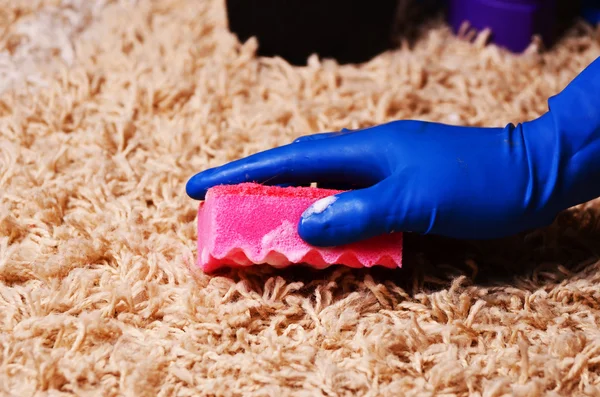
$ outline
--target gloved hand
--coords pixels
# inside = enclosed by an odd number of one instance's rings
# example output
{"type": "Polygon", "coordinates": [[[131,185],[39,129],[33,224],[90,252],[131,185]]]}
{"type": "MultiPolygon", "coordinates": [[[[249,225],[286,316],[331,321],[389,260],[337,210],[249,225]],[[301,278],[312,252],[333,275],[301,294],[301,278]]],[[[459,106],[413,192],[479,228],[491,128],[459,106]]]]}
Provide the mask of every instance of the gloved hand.
{"type": "Polygon", "coordinates": [[[232,184],[251,181],[267,184],[307,184],[314,182],[359,189],[339,194],[323,211],[323,205],[314,205],[305,212],[299,224],[299,234],[307,243],[317,246],[337,246],[389,232],[430,233],[449,237],[474,239],[502,237],[549,224],[561,210],[600,196],[600,61],[596,60],[562,92],[549,100],[549,111],[537,119],[515,126],[510,124],[504,128],[483,128],[452,126],[420,121],[397,121],[357,131],[347,131],[306,136],[288,145],[265,151],[195,175],[187,184],[187,195],[202,200],[208,188],[221,184],[232,184]]]}

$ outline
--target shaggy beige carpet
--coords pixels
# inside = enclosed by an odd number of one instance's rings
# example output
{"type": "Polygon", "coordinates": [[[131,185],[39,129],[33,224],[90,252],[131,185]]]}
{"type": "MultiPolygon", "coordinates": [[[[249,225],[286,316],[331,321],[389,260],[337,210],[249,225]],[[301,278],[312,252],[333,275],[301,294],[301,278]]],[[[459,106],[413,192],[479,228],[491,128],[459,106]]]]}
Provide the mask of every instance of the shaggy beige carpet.
{"type": "Polygon", "coordinates": [[[471,243],[409,236],[405,268],[397,271],[330,269],[318,272],[297,268],[280,271],[260,267],[213,276],[194,271],[197,203],[185,196],[185,182],[192,174],[312,132],[361,127],[394,119],[415,118],[458,124],[498,126],[535,117],[545,110],[547,97],[556,93],[600,53],[599,33],[585,26],[576,28],[554,49],[544,54],[533,45],[526,55],[517,58],[479,40],[472,44],[454,37],[442,24],[426,30],[414,47],[406,45],[360,66],[343,66],[313,57],[307,67],[292,67],[282,60],[255,57],[257,42],[238,43],[227,31],[222,1],[60,1],[18,2],[7,0],[0,7],[0,67],[3,93],[0,97],[0,389],[3,395],[176,396],[351,396],[464,396],[600,395],[600,286],[598,206],[587,205],[564,214],[548,229],[502,241],[471,243]]]}

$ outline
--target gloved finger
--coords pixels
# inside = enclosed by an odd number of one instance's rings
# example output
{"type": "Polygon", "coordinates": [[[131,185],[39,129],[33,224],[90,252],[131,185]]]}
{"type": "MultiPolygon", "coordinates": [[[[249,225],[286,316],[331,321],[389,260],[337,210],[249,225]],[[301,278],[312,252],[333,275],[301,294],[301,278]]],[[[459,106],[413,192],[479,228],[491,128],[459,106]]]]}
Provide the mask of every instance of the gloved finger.
{"type": "Polygon", "coordinates": [[[407,231],[418,232],[423,232],[427,231],[429,223],[428,215],[418,209],[407,207],[401,188],[387,179],[369,188],[342,193],[319,200],[306,210],[302,216],[298,228],[299,236],[310,245],[321,247],[339,246],[368,239],[386,233],[407,231]]]}
{"type": "Polygon", "coordinates": [[[310,141],[287,145],[261,152],[239,160],[234,161],[220,167],[209,169],[193,176],[187,183],[186,192],[191,198],[203,200],[207,190],[216,185],[252,182],[270,185],[289,183],[298,184],[308,184],[314,182],[339,182],[352,181],[369,184],[375,183],[385,177],[381,167],[377,167],[377,156],[369,156],[365,145],[358,145],[347,142],[343,139],[328,139],[317,145],[310,141]]]}
{"type": "Polygon", "coordinates": [[[298,229],[300,237],[309,244],[321,247],[327,247],[343,245],[358,241],[389,232],[386,223],[387,215],[389,208],[389,203],[385,202],[388,194],[385,190],[388,183],[382,182],[369,188],[351,191],[324,198],[316,202],[303,213],[298,229]]]}
{"type": "Polygon", "coordinates": [[[309,141],[313,141],[334,137],[339,136],[346,133],[350,132],[352,130],[345,129],[345,128],[340,131],[334,132],[319,133],[308,135],[302,136],[293,141],[293,143],[296,143],[309,141]]]}

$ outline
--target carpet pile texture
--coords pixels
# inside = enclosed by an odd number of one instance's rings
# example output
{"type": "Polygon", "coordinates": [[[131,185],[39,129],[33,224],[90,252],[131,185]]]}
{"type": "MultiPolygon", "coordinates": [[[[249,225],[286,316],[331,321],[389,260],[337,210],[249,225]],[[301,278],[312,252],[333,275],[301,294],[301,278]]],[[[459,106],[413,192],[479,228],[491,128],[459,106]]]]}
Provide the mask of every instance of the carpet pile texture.
{"type": "Polygon", "coordinates": [[[0,389],[3,395],[21,396],[235,396],[367,396],[539,396],[600,395],[600,284],[598,203],[591,203],[565,212],[549,228],[494,242],[460,242],[412,236],[402,270],[353,270],[337,267],[315,272],[301,267],[281,271],[260,267],[208,276],[195,269],[197,203],[185,196],[185,181],[194,173],[310,133],[363,127],[396,119],[422,119],[454,124],[499,126],[536,117],[546,110],[546,102],[600,53],[600,33],[588,26],[575,26],[555,48],[543,52],[534,43],[524,56],[513,56],[493,46],[485,46],[485,33],[471,43],[456,37],[439,21],[423,27],[420,38],[361,65],[343,65],[311,56],[307,67],[292,67],[281,59],[256,57],[257,41],[239,42],[227,30],[223,2],[210,0],[108,1],[51,0],[24,2],[0,0],[0,389]]]}

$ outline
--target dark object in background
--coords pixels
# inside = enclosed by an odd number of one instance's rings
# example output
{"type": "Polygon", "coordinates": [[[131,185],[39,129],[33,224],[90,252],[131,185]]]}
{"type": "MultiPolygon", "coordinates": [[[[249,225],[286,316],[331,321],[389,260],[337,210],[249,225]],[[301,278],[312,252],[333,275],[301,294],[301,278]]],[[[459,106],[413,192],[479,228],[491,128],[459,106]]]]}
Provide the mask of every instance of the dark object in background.
{"type": "Polygon", "coordinates": [[[513,52],[520,53],[528,47],[534,35],[540,36],[546,48],[554,45],[567,28],[572,24],[573,20],[579,13],[578,0],[448,0],[448,19],[454,30],[458,31],[464,21],[468,21],[471,27],[479,31],[485,28],[490,28],[492,32],[491,37],[492,42],[513,52]]]}
{"type": "Polygon", "coordinates": [[[589,23],[593,25],[597,25],[600,21],[600,0],[583,0],[581,6],[582,11],[581,13],[584,19],[589,23]]]}
{"type": "Polygon", "coordinates": [[[320,58],[335,58],[340,64],[366,62],[378,54],[392,48],[393,42],[394,25],[398,0],[225,0],[230,32],[236,34],[241,43],[253,36],[257,37],[259,43],[258,56],[279,56],[296,65],[305,65],[308,57],[312,54],[318,54],[320,58]]]}

